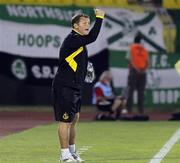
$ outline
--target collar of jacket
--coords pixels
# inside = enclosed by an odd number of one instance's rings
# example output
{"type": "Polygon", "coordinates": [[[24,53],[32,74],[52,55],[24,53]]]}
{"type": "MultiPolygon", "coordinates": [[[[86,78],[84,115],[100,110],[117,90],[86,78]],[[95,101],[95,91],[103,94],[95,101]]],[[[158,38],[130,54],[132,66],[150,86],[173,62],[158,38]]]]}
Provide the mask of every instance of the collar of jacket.
{"type": "Polygon", "coordinates": [[[76,30],[74,29],[72,29],[72,33],[75,33],[80,35],[83,36],[83,34],[82,34],[76,30]]]}

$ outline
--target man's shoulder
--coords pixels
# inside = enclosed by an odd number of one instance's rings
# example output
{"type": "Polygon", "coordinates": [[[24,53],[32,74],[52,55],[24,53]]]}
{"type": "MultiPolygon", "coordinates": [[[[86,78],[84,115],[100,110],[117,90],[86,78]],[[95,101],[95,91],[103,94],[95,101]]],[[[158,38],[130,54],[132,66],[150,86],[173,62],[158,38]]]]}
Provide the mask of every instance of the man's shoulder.
{"type": "Polygon", "coordinates": [[[94,87],[97,88],[101,88],[101,89],[105,87],[107,87],[109,86],[100,81],[99,81],[95,83],[94,87]]]}
{"type": "Polygon", "coordinates": [[[73,37],[71,33],[69,33],[64,39],[62,43],[62,44],[61,48],[64,48],[69,47],[73,39],[73,37]]]}
{"type": "Polygon", "coordinates": [[[70,33],[65,37],[64,41],[67,41],[72,38],[72,33],[70,33]]]}
{"type": "Polygon", "coordinates": [[[94,86],[96,87],[100,85],[102,83],[99,81],[97,81],[94,86]]]}
{"type": "Polygon", "coordinates": [[[130,45],[130,49],[136,51],[137,50],[138,52],[140,48],[142,52],[144,51],[148,52],[145,46],[141,45],[143,44],[133,43],[135,44],[130,45]]]}
{"type": "Polygon", "coordinates": [[[76,33],[72,32],[71,32],[65,37],[64,42],[67,43],[65,42],[69,43],[72,42],[70,43],[74,42],[74,40],[78,37],[79,37],[81,36],[76,33]]]}
{"type": "Polygon", "coordinates": [[[139,43],[134,43],[130,45],[131,48],[135,48],[144,47],[139,43]]]}

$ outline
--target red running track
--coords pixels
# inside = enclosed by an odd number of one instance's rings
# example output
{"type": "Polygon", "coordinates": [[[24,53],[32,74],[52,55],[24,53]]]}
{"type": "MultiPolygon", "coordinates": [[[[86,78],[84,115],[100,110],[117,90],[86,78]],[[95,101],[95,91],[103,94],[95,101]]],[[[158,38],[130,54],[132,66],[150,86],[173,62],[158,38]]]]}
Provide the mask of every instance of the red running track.
{"type": "MultiPolygon", "coordinates": [[[[54,121],[53,113],[51,112],[46,112],[20,111],[13,112],[9,111],[0,111],[0,138],[14,133],[18,132],[35,127],[35,126],[40,125],[51,123],[55,122],[54,121]]],[[[149,113],[150,119],[151,120],[167,120],[169,119],[171,115],[167,113],[151,113],[150,115],[149,113]]],[[[81,114],[80,121],[93,121],[95,116],[96,112],[82,112],[81,114]]]]}

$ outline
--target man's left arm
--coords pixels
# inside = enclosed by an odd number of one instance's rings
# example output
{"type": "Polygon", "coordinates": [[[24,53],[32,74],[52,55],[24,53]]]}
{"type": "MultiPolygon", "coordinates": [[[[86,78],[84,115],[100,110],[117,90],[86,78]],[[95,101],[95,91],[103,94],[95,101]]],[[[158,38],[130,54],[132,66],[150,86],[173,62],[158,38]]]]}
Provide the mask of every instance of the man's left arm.
{"type": "Polygon", "coordinates": [[[93,27],[90,31],[88,35],[76,35],[76,36],[72,38],[71,43],[71,45],[69,46],[76,48],[83,46],[84,46],[93,42],[97,39],[99,33],[102,25],[102,22],[104,18],[105,12],[99,9],[96,9],[95,11],[96,19],[95,23],[93,27]]]}

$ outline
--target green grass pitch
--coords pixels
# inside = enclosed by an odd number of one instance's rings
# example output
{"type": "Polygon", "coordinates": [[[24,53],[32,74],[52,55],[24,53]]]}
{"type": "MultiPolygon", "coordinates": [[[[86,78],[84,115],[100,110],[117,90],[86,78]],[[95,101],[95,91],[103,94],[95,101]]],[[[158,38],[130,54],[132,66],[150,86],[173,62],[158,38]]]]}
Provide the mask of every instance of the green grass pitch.
{"type": "MultiPolygon", "coordinates": [[[[78,132],[77,139],[77,148],[82,152],[81,157],[86,160],[86,163],[149,163],[150,159],[156,154],[169,139],[180,126],[180,122],[80,122],[77,127],[78,132]],[[86,150],[81,150],[86,147],[86,150]]],[[[57,124],[54,123],[49,125],[41,126],[5,137],[0,140],[0,163],[58,163],[59,153],[59,144],[57,134],[57,124]]],[[[178,141],[162,161],[161,163],[180,163],[180,141],[178,141]]]]}

